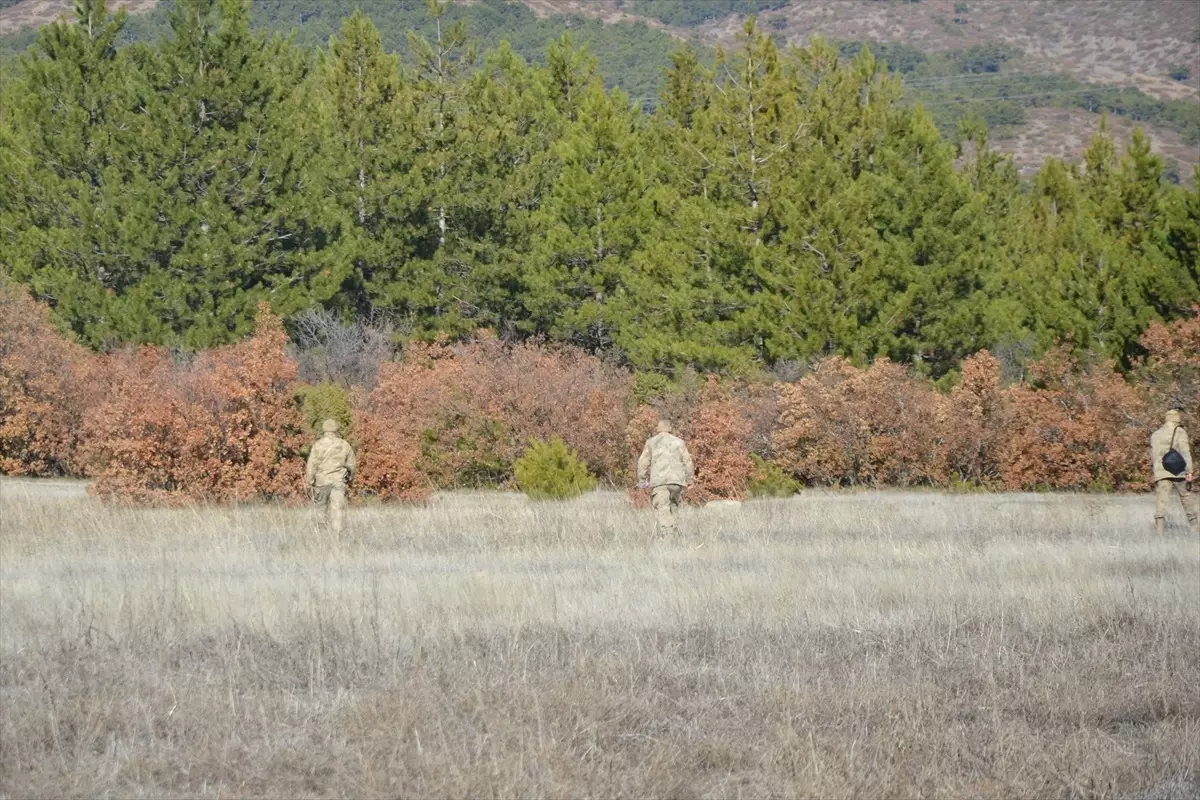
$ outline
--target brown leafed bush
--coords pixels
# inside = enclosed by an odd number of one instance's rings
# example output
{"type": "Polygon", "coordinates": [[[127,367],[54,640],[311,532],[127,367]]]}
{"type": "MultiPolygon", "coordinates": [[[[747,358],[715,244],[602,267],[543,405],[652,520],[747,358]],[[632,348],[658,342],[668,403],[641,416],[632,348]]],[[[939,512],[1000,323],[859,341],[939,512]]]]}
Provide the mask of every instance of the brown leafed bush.
{"type": "Polygon", "coordinates": [[[354,482],[357,491],[383,499],[418,501],[427,498],[432,488],[429,479],[418,471],[417,464],[420,457],[420,435],[412,421],[421,410],[419,398],[414,398],[406,389],[419,387],[405,386],[397,368],[389,372],[385,366],[380,384],[370,394],[360,389],[351,393],[355,434],[360,448],[358,456],[358,472],[354,482]]]}
{"type": "MultiPolygon", "coordinates": [[[[1007,489],[1137,489],[1146,486],[1146,437],[1167,405],[1182,405],[1200,419],[1200,308],[1170,325],[1152,323],[1140,340],[1148,355],[1136,368],[1132,386],[1107,362],[1086,362],[1058,349],[1029,367],[1029,381],[1005,387],[1000,361],[984,350],[963,362],[960,383],[947,395],[885,359],[863,370],[840,358],[829,358],[795,384],[733,384],[688,373],[675,384],[642,376],[639,390],[630,376],[581,351],[531,342],[509,347],[485,331],[467,343],[412,344],[401,361],[383,362],[374,390],[359,386],[349,392],[360,463],[357,488],[385,499],[420,500],[434,488],[513,485],[513,464],[530,441],[559,435],[601,480],[616,486],[634,486],[636,460],[661,415],[672,420],[696,459],[697,483],[687,494],[690,502],[743,497],[754,470],[750,454],[769,459],[807,485],[970,485],[1007,489]],[[648,403],[631,411],[635,395],[648,403]]],[[[310,436],[297,400],[297,370],[279,321],[263,308],[255,336],[239,344],[201,353],[186,365],[151,347],[99,356],[58,334],[46,309],[17,287],[0,280],[0,473],[31,475],[95,475],[98,495],[125,504],[243,501],[258,498],[293,500],[303,497],[303,448],[310,436]]],[[[637,506],[646,504],[646,492],[631,490],[637,506]]]]}
{"type": "Polygon", "coordinates": [[[687,492],[691,500],[702,503],[717,499],[743,499],[747,492],[747,483],[755,469],[750,457],[753,424],[746,414],[749,404],[737,397],[731,387],[725,385],[715,376],[709,376],[701,395],[699,404],[681,431],[695,462],[696,482],[687,492]]]}
{"type": "Polygon", "coordinates": [[[702,504],[717,499],[743,499],[747,494],[747,484],[755,469],[750,457],[756,432],[761,426],[760,415],[765,403],[771,402],[771,394],[756,387],[736,386],[721,381],[717,376],[710,374],[694,399],[682,393],[670,395],[669,402],[659,402],[658,406],[642,405],[633,413],[625,430],[628,465],[629,494],[636,508],[648,507],[650,491],[636,486],[636,466],[646,440],[654,435],[659,419],[668,419],[675,425],[677,435],[684,439],[695,464],[696,482],[684,492],[685,502],[702,504]]]}
{"type": "Polygon", "coordinates": [[[948,469],[957,481],[985,487],[998,486],[1001,476],[999,448],[1005,434],[1006,405],[1004,389],[1001,384],[1002,366],[1000,360],[984,349],[963,361],[960,383],[951,391],[943,416],[943,439],[948,469]]]}
{"type": "Polygon", "coordinates": [[[91,490],[103,499],[124,505],[179,505],[192,498],[187,486],[194,476],[194,462],[203,441],[202,426],[188,400],[179,370],[165,351],[157,348],[144,347],[134,351],[122,351],[104,358],[109,380],[109,395],[85,414],[83,455],[89,473],[97,476],[91,490]]]}
{"type": "Polygon", "coordinates": [[[1178,405],[1190,413],[1195,420],[1200,420],[1200,306],[1195,306],[1192,314],[1169,325],[1158,322],[1151,323],[1139,340],[1148,354],[1137,372],[1139,383],[1150,391],[1154,404],[1162,408],[1172,405],[1178,405]]]}
{"type": "Polygon", "coordinates": [[[1140,339],[1148,354],[1135,372],[1139,386],[1145,388],[1152,408],[1160,412],[1171,406],[1182,407],[1185,415],[1184,424],[1191,436],[1192,453],[1200,452],[1200,306],[1194,306],[1192,314],[1169,325],[1153,322],[1140,339]]]}
{"type": "Polygon", "coordinates": [[[80,427],[84,409],[102,393],[103,372],[99,367],[99,358],[83,347],[62,336],[51,323],[48,309],[30,298],[23,287],[0,276],[0,473],[12,475],[53,476],[78,474],[83,470],[78,458],[80,427]]]}
{"type": "Polygon", "coordinates": [[[822,485],[855,484],[910,486],[926,484],[945,485],[947,478],[945,453],[942,444],[944,402],[931,385],[908,374],[901,366],[882,359],[867,369],[859,369],[840,357],[823,359],[812,372],[796,383],[784,387],[780,394],[780,424],[775,436],[776,462],[805,483],[822,485]]]}
{"type": "Polygon", "coordinates": [[[364,454],[359,486],[387,497],[414,493],[422,475],[427,485],[440,488],[510,485],[513,464],[533,437],[547,441],[556,434],[587,463],[590,470],[605,481],[624,482],[623,435],[628,419],[629,378],[579,350],[529,343],[507,346],[487,332],[467,343],[410,344],[401,361],[382,365],[376,389],[361,399],[354,419],[364,454]]]}
{"type": "Polygon", "coordinates": [[[304,497],[302,447],[306,440],[304,420],[295,396],[296,367],[286,354],[286,336],[278,320],[264,305],[258,315],[255,335],[241,343],[204,352],[190,365],[176,365],[164,351],[148,348],[107,358],[111,387],[108,398],[85,414],[83,431],[88,459],[96,479],[91,489],[102,498],[124,504],[178,504],[196,501],[223,502],[268,499],[295,501],[304,497]]]}
{"type": "Polygon", "coordinates": [[[1003,486],[1009,490],[1044,488],[1055,489],[1145,489],[1148,464],[1148,436],[1152,427],[1144,398],[1116,372],[1111,362],[1084,364],[1062,349],[1053,351],[1030,368],[1033,383],[1010,386],[1005,393],[1004,436],[997,449],[1003,486]]]}

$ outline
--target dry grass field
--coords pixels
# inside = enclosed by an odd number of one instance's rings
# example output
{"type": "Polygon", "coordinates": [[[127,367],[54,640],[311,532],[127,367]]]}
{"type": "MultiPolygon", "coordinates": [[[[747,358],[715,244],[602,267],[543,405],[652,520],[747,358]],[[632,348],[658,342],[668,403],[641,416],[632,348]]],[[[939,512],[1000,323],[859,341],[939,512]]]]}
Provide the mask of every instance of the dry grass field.
{"type": "Polygon", "coordinates": [[[506,495],[442,495],[424,507],[353,508],[353,534],[336,543],[314,526],[307,511],[273,508],[127,511],[101,507],[72,485],[4,481],[0,491],[0,797],[611,796],[695,797],[984,796],[1179,798],[1200,796],[1200,542],[1177,524],[1165,539],[1152,536],[1146,497],[814,493],[723,510],[686,510],[684,535],[669,541],[650,542],[648,514],[602,492],[567,504],[534,504],[506,495]]]}

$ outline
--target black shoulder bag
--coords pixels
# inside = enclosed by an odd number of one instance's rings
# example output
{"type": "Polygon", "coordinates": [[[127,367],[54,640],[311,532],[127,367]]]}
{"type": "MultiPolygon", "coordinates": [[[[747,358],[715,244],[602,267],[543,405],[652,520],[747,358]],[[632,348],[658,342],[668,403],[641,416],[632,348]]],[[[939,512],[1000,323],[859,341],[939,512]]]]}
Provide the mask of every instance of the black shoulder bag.
{"type": "Polygon", "coordinates": [[[1183,475],[1186,469],[1186,462],[1182,454],[1173,447],[1175,435],[1181,427],[1177,425],[1173,432],[1169,448],[1162,458],[1162,465],[1165,470],[1174,475],[1178,476],[1183,475]]]}

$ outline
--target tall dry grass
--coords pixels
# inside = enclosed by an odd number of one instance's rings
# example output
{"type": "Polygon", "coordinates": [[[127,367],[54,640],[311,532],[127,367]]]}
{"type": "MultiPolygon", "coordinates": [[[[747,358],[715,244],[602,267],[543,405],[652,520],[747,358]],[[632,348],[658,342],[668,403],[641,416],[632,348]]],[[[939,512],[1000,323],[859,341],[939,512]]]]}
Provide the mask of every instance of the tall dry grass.
{"type": "Polygon", "coordinates": [[[528,504],[510,496],[454,495],[418,508],[353,508],[351,538],[333,543],[304,512],[277,508],[121,511],[25,482],[0,482],[0,796],[496,796],[885,796],[1192,797],[1200,793],[1200,543],[1180,526],[1155,539],[1146,498],[1011,495],[817,494],[723,510],[684,510],[685,535],[667,542],[649,542],[650,518],[609,494],[565,504],[528,504]]]}

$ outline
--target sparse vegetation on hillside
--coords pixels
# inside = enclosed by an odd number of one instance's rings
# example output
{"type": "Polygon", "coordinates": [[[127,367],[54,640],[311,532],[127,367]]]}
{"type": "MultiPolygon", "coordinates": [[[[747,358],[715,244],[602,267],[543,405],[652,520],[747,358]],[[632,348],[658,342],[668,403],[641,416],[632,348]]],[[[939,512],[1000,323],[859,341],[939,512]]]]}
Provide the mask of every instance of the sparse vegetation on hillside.
{"type": "MultiPolygon", "coordinates": [[[[980,118],[993,128],[1023,125],[1025,109],[1043,107],[1081,108],[1093,113],[1109,113],[1178,132],[1187,144],[1200,144],[1200,105],[1191,100],[1158,100],[1133,87],[1120,87],[1086,84],[1066,75],[1029,72],[1021,68],[1022,51],[1002,43],[973,45],[964,49],[932,53],[904,44],[873,42],[866,44],[876,58],[904,77],[906,100],[924,104],[942,132],[952,136],[961,119],[980,118]]],[[[839,42],[839,52],[846,58],[853,58],[862,50],[863,42],[839,42]]]]}
{"type": "MultiPolygon", "coordinates": [[[[817,31],[837,40],[850,30],[836,20],[866,16],[861,27],[900,38],[871,46],[898,71],[910,73],[913,61],[931,59],[926,75],[944,77],[958,74],[958,64],[938,72],[947,48],[977,50],[1031,46],[1037,56],[1009,62],[1008,69],[1025,72],[1032,68],[1054,87],[1021,93],[1022,85],[1006,80],[996,81],[986,100],[959,94],[912,90],[909,95],[926,103],[943,133],[953,134],[961,117],[980,117],[1006,137],[1020,136],[1025,154],[1032,149],[1035,161],[1063,152],[1062,141],[1090,133],[1094,123],[1068,116],[1070,130],[1054,131],[1028,120],[1027,109],[1051,106],[1103,110],[1154,126],[1155,132],[1180,131],[1187,147],[1175,147],[1170,154],[1183,162],[1182,175],[1191,175],[1200,116],[1194,94],[1189,100],[1157,90],[1151,95],[1113,79],[1113,54],[1128,58],[1122,43],[1106,45],[1102,57],[1076,57],[1074,51],[1057,56],[1038,39],[1040,28],[1013,28],[1012,8],[991,0],[979,4],[955,3],[953,18],[942,16],[943,30],[951,40],[931,43],[921,27],[929,12],[914,7],[898,16],[888,11],[886,26],[872,20],[871,5],[892,9],[900,4],[889,1],[861,6],[841,2],[838,15],[811,15],[823,4],[809,1],[800,6],[781,0],[715,0],[699,2],[633,0],[580,6],[568,0],[541,0],[532,4],[541,12],[558,9],[565,13],[537,19],[523,4],[484,0],[450,8],[448,19],[468,19],[472,33],[486,48],[508,40],[517,52],[535,60],[543,57],[545,45],[566,29],[598,58],[600,70],[609,86],[620,86],[647,109],[653,107],[671,43],[668,33],[636,25],[605,25],[601,20],[614,11],[670,24],[678,32],[701,36],[704,42],[729,44],[730,22],[748,13],[760,13],[780,40],[791,30],[794,43],[817,31]],[[1096,75],[1083,74],[1080,64],[1096,62],[1096,75]]],[[[251,25],[264,30],[294,31],[298,44],[323,47],[344,16],[360,5],[372,15],[388,48],[408,57],[406,30],[411,27],[430,35],[421,0],[351,4],[341,0],[256,0],[251,25]]],[[[1126,81],[1148,72],[1191,83],[1187,61],[1161,62],[1163,46],[1142,43],[1155,30],[1145,17],[1170,17],[1174,12],[1160,1],[1153,14],[1139,16],[1137,25],[1125,25],[1111,35],[1129,36],[1153,62],[1127,73],[1126,81]]],[[[1098,11],[1104,3],[1090,0],[1084,5],[1058,2],[1045,29],[1073,25],[1092,32],[1100,22],[1121,18],[1120,8],[1098,11]]],[[[166,4],[155,10],[131,17],[121,41],[155,41],[168,30],[166,4]]],[[[0,63],[31,46],[37,32],[29,28],[0,39],[0,63]]],[[[1048,9],[1030,2],[1027,16],[1046,17],[1048,9]]],[[[1096,36],[1072,35],[1081,53],[1096,36]]]]}
{"type": "Polygon", "coordinates": [[[749,15],[782,8],[788,5],[791,0],[635,0],[629,5],[635,13],[654,18],[668,25],[684,27],[692,27],[733,15],[749,15]]]}

